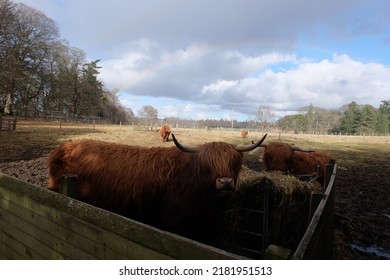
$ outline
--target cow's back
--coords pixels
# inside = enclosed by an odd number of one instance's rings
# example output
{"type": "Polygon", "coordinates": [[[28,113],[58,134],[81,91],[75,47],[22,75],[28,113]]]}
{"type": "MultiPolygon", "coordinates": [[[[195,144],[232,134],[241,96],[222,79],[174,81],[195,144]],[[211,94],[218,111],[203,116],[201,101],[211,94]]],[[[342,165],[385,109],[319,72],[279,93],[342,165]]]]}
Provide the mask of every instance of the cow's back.
{"type": "Polygon", "coordinates": [[[315,151],[310,153],[300,152],[295,152],[293,160],[293,170],[294,174],[299,175],[306,175],[311,174],[315,172],[317,166],[321,167],[320,168],[319,181],[322,183],[324,175],[325,167],[330,161],[335,159],[329,153],[322,151],[315,151]]]}
{"type": "Polygon", "coordinates": [[[179,176],[178,173],[183,175],[188,169],[185,158],[191,155],[182,153],[175,147],[163,148],[159,147],[147,148],[92,140],[68,141],[52,151],[48,157],[49,165],[49,189],[58,191],[61,183],[62,174],[74,174],[78,176],[77,182],[79,199],[83,201],[110,211],[140,220],[152,223],[158,223],[158,221],[150,221],[157,218],[156,211],[164,211],[160,209],[176,197],[180,198],[188,203],[188,197],[183,196],[189,192],[179,188],[187,186],[181,180],[188,180],[188,176],[179,176]]]}
{"type": "Polygon", "coordinates": [[[286,143],[280,142],[270,142],[265,148],[263,156],[263,161],[264,167],[266,171],[280,171],[285,172],[289,171],[292,167],[292,161],[294,152],[290,145],[286,143]]]}

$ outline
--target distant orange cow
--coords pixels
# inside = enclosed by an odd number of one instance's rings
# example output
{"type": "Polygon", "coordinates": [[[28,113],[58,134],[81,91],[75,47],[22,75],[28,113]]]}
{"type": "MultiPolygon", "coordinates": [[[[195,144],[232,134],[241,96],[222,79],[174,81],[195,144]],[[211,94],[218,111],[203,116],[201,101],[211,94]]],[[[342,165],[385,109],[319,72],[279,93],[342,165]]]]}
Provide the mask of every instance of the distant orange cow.
{"type": "Polygon", "coordinates": [[[242,138],[246,138],[248,135],[248,130],[244,129],[242,130],[241,131],[241,136],[242,138]]]}
{"type": "Polygon", "coordinates": [[[162,127],[161,125],[160,132],[160,136],[162,137],[162,141],[164,142],[168,142],[169,140],[169,135],[171,134],[171,130],[169,126],[170,125],[163,125],[162,127]]]}

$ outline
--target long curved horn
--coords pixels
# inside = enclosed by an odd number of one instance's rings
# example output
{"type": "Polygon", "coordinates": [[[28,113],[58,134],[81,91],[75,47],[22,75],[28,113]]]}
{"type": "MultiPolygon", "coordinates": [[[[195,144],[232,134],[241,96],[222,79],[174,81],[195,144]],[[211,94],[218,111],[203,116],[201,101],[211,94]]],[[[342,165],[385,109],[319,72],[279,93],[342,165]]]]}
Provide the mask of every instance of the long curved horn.
{"type": "Polygon", "coordinates": [[[252,150],[261,145],[261,144],[265,139],[267,135],[266,133],[258,142],[246,145],[238,145],[236,148],[236,150],[240,152],[244,152],[252,150]]]}
{"type": "Polygon", "coordinates": [[[291,145],[293,150],[295,151],[308,152],[314,152],[315,150],[306,149],[293,145],[291,145]]]}
{"type": "Polygon", "coordinates": [[[194,153],[198,150],[197,149],[196,147],[185,146],[179,143],[176,139],[173,133],[171,133],[173,140],[177,148],[184,152],[194,153]]]}
{"type": "MultiPolygon", "coordinates": [[[[264,147],[264,148],[268,146],[268,144],[266,143],[262,143],[257,147],[264,147]]],[[[252,141],[251,141],[253,145],[254,143],[253,139],[252,141]]]]}

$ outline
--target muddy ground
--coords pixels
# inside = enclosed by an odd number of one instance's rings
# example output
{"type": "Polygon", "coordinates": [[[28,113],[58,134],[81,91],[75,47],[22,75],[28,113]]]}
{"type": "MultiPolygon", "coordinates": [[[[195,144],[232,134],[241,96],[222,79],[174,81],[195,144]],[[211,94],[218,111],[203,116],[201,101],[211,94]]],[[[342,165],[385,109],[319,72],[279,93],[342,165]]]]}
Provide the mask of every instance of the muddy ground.
{"type": "MultiPolygon", "coordinates": [[[[381,259],[390,259],[390,143],[387,150],[379,152],[373,147],[366,149],[336,149],[329,151],[336,157],[339,168],[337,173],[335,207],[336,216],[335,231],[334,259],[366,259],[370,260],[381,259]]],[[[47,186],[47,170],[46,157],[55,144],[51,145],[44,142],[28,145],[0,145],[0,172],[16,177],[23,181],[42,186],[47,186]]],[[[7,137],[3,134],[2,138],[7,137]]]]}

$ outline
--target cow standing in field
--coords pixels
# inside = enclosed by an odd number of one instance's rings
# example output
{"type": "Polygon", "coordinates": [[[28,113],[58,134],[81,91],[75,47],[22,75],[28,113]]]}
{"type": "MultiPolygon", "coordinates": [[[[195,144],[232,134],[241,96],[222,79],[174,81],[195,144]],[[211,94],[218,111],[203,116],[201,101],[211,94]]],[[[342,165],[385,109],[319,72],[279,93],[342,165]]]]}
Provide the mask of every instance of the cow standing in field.
{"type": "Polygon", "coordinates": [[[247,138],[248,134],[248,130],[244,129],[242,130],[241,131],[241,137],[243,138],[247,138]]]}
{"type": "Polygon", "coordinates": [[[237,181],[237,177],[242,165],[243,157],[243,152],[249,151],[259,146],[265,140],[266,135],[257,142],[247,145],[235,145],[222,142],[213,142],[193,147],[188,147],[178,142],[172,133],[173,140],[176,146],[168,147],[154,147],[148,148],[91,140],[73,141],[67,142],[56,148],[49,154],[49,189],[55,191],[59,190],[62,174],[74,174],[78,176],[78,191],[79,199],[96,206],[128,217],[153,226],[201,241],[207,242],[213,234],[216,224],[216,204],[226,191],[232,191],[237,181]]]}
{"type": "Polygon", "coordinates": [[[263,163],[266,171],[279,171],[293,174],[297,176],[308,175],[317,176],[317,180],[322,184],[324,183],[324,175],[325,165],[334,160],[333,156],[326,152],[310,150],[286,143],[279,142],[262,143],[260,146],[265,148],[263,155],[263,163]],[[315,174],[318,168],[319,166],[319,174],[315,174]]]}
{"type": "Polygon", "coordinates": [[[163,127],[162,125],[160,129],[159,133],[160,131],[160,135],[162,138],[162,142],[168,142],[169,140],[169,135],[171,134],[171,130],[169,126],[170,125],[163,125],[163,127]]]}

